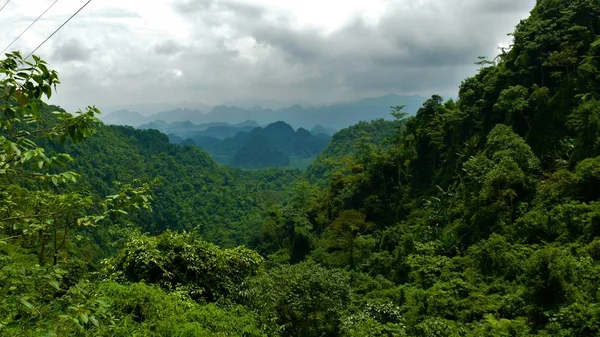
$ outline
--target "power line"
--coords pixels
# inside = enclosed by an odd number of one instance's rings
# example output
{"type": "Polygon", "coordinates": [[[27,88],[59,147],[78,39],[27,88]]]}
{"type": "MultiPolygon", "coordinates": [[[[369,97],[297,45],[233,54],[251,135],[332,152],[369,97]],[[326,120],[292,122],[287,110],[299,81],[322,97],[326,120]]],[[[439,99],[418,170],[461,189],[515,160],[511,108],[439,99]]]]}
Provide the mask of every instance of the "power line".
{"type": "Polygon", "coordinates": [[[59,1],[57,0],[56,0],[39,16],[24,30],[1,52],[0,51],[0,55],[5,53],[4,52],[9,48],[25,33],[44,15],[59,1]]]}
{"type": "Polygon", "coordinates": [[[5,4],[0,8],[0,12],[6,7],[11,0],[7,0],[5,4]]]}
{"type": "Polygon", "coordinates": [[[30,53],[23,59],[25,59],[29,58],[32,55],[51,38],[64,26],[82,10],[93,0],[89,0],[72,15],[48,37],[30,53]]]}

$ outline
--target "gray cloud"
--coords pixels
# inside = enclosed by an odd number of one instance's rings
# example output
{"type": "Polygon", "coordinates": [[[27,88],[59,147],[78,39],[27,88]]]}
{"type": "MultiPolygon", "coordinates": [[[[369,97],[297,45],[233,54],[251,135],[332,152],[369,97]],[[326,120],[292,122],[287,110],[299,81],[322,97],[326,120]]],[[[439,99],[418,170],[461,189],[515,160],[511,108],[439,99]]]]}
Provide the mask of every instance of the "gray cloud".
{"type": "Polygon", "coordinates": [[[93,50],[91,48],[87,48],[83,42],[75,38],[70,39],[58,44],[54,50],[53,54],[53,58],[59,61],[65,62],[76,61],[85,61],[89,60],[93,50]]]}
{"type": "MultiPolygon", "coordinates": [[[[267,11],[263,9],[240,10],[235,3],[227,1],[187,1],[178,5],[181,15],[194,23],[198,33],[224,26],[233,32],[233,38],[249,38],[256,42],[253,51],[260,53],[265,57],[251,64],[240,60],[245,51],[207,55],[201,61],[212,64],[210,75],[234,73],[236,78],[253,84],[247,88],[236,87],[240,94],[257,95],[271,93],[274,86],[280,89],[274,96],[298,99],[305,94],[318,101],[394,91],[427,95],[435,93],[450,94],[455,92],[460,81],[474,71],[477,56],[494,56],[497,52],[497,46],[506,40],[506,35],[533,4],[533,0],[527,1],[472,0],[405,2],[394,5],[391,1],[388,10],[376,24],[370,24],[359,18],[328,34],[314,28],[295,28],[290,20],[281,19],[276,21],[265,19],[267,11]],[[407,2],[413,7],[407,11],[407,2]]],[[[234,88],[233,79],[222,82],[214,77],[217,87],[234,88]]],[[[195,68],[201,72],[208,70],[195,68]]]]}
{"type": "Polygon", "coordinates": [[[228,0],[184,0],[176,2],[175,6],[176,10],[183,15],[195,14],[209,10],[215,10],[233,13],[237,16],[241,16],[245,19],[254,19],[261,18],[266,12],[266,8],[255,5],[249,4],[228,0]]]}
{"type": "Polygon", "coordinates": [[[131,104],[186,101],[213,104],[239,99],[276,100],[294,102],[327,103],[385,94],[392,92],[428,96],[435,93],[447,96],[455,95],[461,80],[475,73],[477,56],[494,57],[498,52],[497,47],[509,42],[507,35],[534,5],[535,0],[389,0],[383,14],[374,21],[357,14],[338,28],[326,30],[319,27],[299,23],[293,12],[258,4],[232,0],[173,0],[171,17],[162,30],[156,27],[141,14],[127,10],[107,9],[92,13],[69,25],[71,29],[57,35],[52,45],[51,64],[60,70],[62,83],[57,103],[68,106],[93,104],[114,106],[131,104]]]}
{"type": "Polygon", "coordinates": [[[117,19],[126,18],[140,18],[139,14],[133,11],[124,9],[112,8],[108,8],[103,10],[98,10],[88,14],[83,14],[89,17],[110,18],[119,18],[117,19]]]}
{"type": "Polygon", "coordinates": [[[506,13],[523,12],[527,12],[533,8],[534,2],[530,1],[516,0],[488,0],[484,1],[476,0],[463,0],[464,5],[471,6],[478,12],[483,13],[506,13]]]}
{"type": "Polygon", "coordinates": [[[183,47],[178,43],[175,41],[171,40],[168,40],[157,43],[154,48],[155,52],[160,55],[164,55],[168,56],[177,54],[182,51],[183,47]]]}

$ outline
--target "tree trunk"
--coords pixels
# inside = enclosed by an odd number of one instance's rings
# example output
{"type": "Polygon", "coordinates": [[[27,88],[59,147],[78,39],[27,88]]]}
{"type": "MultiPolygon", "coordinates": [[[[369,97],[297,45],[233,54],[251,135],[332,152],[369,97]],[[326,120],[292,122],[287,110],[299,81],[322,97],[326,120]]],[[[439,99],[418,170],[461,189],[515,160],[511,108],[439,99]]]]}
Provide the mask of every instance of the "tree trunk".
{"type": "Polygon", "coordinates": [[[45,255],[47,239],[47,234],[43,231],[45,230],[40,230],[39,234],[40,232],[41,247],[38,259],[39,259],[39,263],[42,267],[45,263],[44,261],[45,259],[45,255]]]}
{"type": "Polygon", "coordinates": [[[58,252],[57,231],[56,225],[53,230],[53,241],[54,245],[53,260],[53,265],[56,266],[57,264],[58,252]]]}
{"type": "Polygon", "coordinates": [[[352,237],[350,240],[349,259],[349,263],[351,270],[354,270],[354,258],[353,254],[354,250],[354,240],[352,237]]]}

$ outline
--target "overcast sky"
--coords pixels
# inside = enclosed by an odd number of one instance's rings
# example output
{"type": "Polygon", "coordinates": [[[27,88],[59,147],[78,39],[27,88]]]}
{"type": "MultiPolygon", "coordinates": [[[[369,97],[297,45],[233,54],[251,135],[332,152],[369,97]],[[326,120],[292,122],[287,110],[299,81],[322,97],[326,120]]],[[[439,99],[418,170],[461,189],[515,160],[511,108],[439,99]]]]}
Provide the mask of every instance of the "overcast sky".
{"type": "MultiPolygon", "coordinates": [[[[492,57],[498,53],[497,47],[510,44],[508,35],[520,19],[526,18],[536,0],[161,0],[94,0],[85,9],[37,52],[59,72],[61,82],[54,102],[68,109],[77,109],[94,104],[102,108],[142,103],[199,102],[213,105],[237,99],[276,100],[295,102],[329,103],[391,93],[454,96],[462,79],[474,73],[477,56],[484,55],[492,57]]],[[[0,14],[0,51],[55,0],[12,0],[0,14]]],[[[56,5],[11,48],[27,54],[87,0],[59,0],[56,5]]]]}

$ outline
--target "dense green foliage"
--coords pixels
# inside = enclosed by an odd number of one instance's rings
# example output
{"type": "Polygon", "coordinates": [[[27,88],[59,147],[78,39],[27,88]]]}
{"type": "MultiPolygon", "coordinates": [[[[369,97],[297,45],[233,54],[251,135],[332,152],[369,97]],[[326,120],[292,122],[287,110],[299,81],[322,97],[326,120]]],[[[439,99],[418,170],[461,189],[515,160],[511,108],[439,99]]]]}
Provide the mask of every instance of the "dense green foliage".
{"type": "Polygon", "coordinates": [[[294,171],[241,171],[218,167],[201,149],[173,144],[160,132],[98,126],[97,133],[81,144],[34,141],[37,134],[75,140],[92,135],[95,111],[72,116],[61,111],[51,128],[37,126],[42,119],[40,96],[56,78],[38,58],[34,64],[23,63],[15,53],[0,68],[11,76],[2,83],[5,93],[0,152],[2,186],[0,204],[0,257],[0,332],[9,336],[66,335],[253,336],[511,336],[600,336],[600,132],[596,121],[600,120],[600,3],[594,0],[540,0],[528,19],[516,26],[514,45],[492,62],[482,61],[479,73],[463,82],[457,102],[433,95],[414,116],[405,118],[398,107],[393,109],[396,121],[363,123],[338,133],[304,178],[294,171]],[[78,160],[71,166],[82,173],[78,183],[70,183],[77,175],[46,165],[66,156],[58,153],[69,153],[78,160]],[[131,181],[136,178],[148,182],[159,177],[158,185],[117,185],[112,180],[131,181]],[[18,78],[18,67],[28,68],[39,79],[18,78]],[[208,241],[247,247],[221,249],[208,241]],[[58,259],[45,256],[46,247],[53,249],[58,259]],[[98,265],[101,255],[112,255],[98,265]],[[155,213],[144,208],[151,202],[155,213]]]}
{"type": "Polygon", "coordinates": [[[360,122],[355,125],[336,132],[329,143],[307,170],[307,176],[313,182],[318,182],[322,185],[327,183],[333,173],[344,169],[348,170],[353,162],[353,158],[362,154],[372,146],[379,148],[387,146],[386,141],[393,137],[396,132],[401,125],[400,123],[379,119],[368,122],[360,122]]]}
{"type": "Polygon", "coordinates": [[[247,242],[259,232],[261,215],[265,203],[282,201],[286,193],[284,188],[298,177],[300,171],[290,170],[267,170],[256,172],[219,167],[207,153],[196,147],[171,144],[166,136],[154,130],[137,130],[130,127],[108,126],[99,126],[95,136],[80,144],[67,144],[56,149],[63,150],[77,158],[70,166],[75,170],[83,173],[82,182],[91,190],[101,195],[110,194],[115,189],[114,181],[131,181],[135,179],[146,181],[158,180],[158,185],[151,191],[154,197],[153,212],[140,214],[136,223],[142,225],[145,232],[158,233],[167,229],[176,230],[196,230],[210,241],[229,246],[237,245],[247,242]]]}
{"type": "Polygon", "coordinates": [[[289,165],[290,160],[284,153],[276,148],[265,136],[258,135],[249,139],[232,157],[231,164],[238,167],[255,168],[270,167],[284,167],[289,165]]]}
{"type": "Polygon", "coordinates": [[[196,300],[202,299],[208,302],[213,302],[222,298],[226,298],[239,290],[241,283],[248,275],[254,275],[263,259],[255,252],[241,247],[225,250],[220,250],[214,245],[188,234],[179,235],[167,232],[157,237],[137,236],[129,239],[124,248],[114,257],[106,262],[110,277],[125,281],[157,284],[168,290],[184,292],[196,300]]]}

